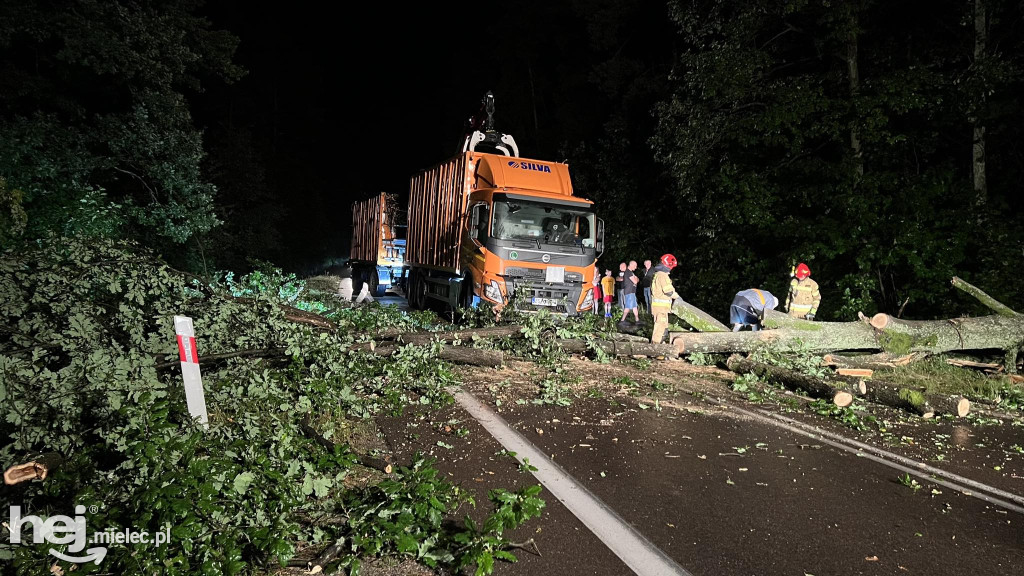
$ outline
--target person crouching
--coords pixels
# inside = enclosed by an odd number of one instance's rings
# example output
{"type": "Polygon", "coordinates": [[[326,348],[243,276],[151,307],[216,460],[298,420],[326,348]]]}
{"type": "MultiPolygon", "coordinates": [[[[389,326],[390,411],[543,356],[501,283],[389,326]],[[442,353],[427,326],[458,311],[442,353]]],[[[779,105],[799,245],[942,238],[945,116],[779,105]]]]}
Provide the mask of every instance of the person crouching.
{"type": "Polygon", "coordinates": [[[738,332],[745,326],[750,326],[752,331],[760,331],[765,311],[775,309],[779,303],[776,297],[767,291],[754,288],[738,292],[732,302],[730,309],[730,322],[733,327],[733,332],[738,332]]]}

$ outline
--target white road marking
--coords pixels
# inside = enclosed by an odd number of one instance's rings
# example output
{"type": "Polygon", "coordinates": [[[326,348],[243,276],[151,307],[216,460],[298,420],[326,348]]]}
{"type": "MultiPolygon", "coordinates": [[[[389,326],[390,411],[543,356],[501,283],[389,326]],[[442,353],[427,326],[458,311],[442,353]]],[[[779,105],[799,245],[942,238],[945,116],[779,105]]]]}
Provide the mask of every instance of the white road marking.
{"type": "Polygon", "coordinates": [[[516,452],[519,458],[528,458],[531,465],[538,469],[532,473],[542,485],[561,502],[616,555],[639,576],[693,576],[654,545],[621,517],[517,431],[511,427],[496,413],[470,393],[460,390],[451,390],[458,403],[468,412],[507,450],[516,452]]]}
{"type": "Polygon", "coordinates": [[[1019,513],[1024,514],[1024,499],[1020,496],[929,465],[925,463],[878,448],[781,415],[762,410],[751,411],[723,401],[708,398],[706,399],[751,418],[816,440],[842,450],[951,489],[1000,507],[1019,513]]]}

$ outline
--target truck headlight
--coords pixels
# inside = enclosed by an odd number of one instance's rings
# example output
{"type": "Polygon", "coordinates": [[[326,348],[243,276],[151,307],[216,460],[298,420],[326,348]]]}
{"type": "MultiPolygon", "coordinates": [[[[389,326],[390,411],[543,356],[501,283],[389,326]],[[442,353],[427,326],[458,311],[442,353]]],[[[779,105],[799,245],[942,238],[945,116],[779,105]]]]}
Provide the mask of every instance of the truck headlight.
{"type": "Polygon", "coordinates": [[[485,297],[488,299],[498,303],[504,303],[500,286],[496,280],[491,280],[489,284],[485,288],[485,297]]]}
{"type": "Polygon", "coordinates": [[[585,297],[579,309],[581,310],[585,310],[589,308],[593,305],[594,297],[594,293],[593,289],[588,289],[585,297]]]}

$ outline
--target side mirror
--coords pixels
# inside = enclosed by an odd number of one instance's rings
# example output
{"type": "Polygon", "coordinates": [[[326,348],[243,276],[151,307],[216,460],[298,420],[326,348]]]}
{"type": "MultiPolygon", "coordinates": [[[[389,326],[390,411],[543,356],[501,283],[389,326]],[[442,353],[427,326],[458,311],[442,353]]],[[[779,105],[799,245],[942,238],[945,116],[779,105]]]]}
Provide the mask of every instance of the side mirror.
{"type": "Polygon", "coordinates": [[[595,245],[598,259],[603,254],[604,250],[604,220],[598,217],[597,222],[597,229],[595,245]]]}

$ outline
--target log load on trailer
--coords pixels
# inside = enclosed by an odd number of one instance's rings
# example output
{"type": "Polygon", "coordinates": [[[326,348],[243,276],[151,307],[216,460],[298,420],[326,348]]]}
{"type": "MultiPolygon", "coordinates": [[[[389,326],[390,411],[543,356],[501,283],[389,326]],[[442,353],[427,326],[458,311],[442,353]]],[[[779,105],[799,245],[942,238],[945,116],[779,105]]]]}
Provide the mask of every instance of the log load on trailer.
{"type": "Polygon", "coordinates": [[[396,194],[381,193],[367,200],[352,203],[352,227],[353,231],[350,256],[354,277],[368,284],[371,292],[378,296],[383,296],[388,289],[403,284],[406,246],[405,231],[406,227],[399,223],[401,214],[396,194]]]}
{"type": "Polygon", "coordinates": [[[471,307],[483,300],[501,308],[513,301],[516,309],[531,310],[547,309],[555,313],[576,314],[594,306],[592,285],[596,260],[603,248],[603,222],[595,216],[593,201],[574,196],[567,164],[518,157],[518,150],[512,137],[493,131],[493,97],[489,92],[485,100],[487,116],[486,128],[468,134],[458,156],[411,177],[408,213],[408,296],[411,307],[422,308],[433,298],[454,307],[471,307]]]}

